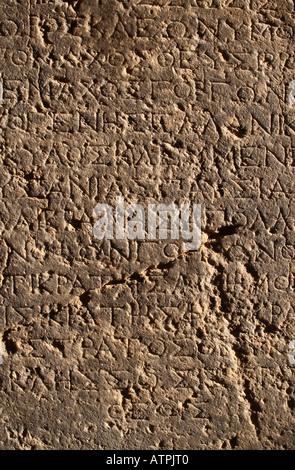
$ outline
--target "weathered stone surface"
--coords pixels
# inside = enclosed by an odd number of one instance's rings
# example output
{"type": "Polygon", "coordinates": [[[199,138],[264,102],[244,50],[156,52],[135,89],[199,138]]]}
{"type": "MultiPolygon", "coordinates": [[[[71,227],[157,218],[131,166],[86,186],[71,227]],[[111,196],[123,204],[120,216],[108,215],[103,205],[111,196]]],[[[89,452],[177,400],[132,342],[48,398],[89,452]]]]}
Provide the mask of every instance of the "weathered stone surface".
{"type": "Polygon", "coordinates": [[[294,1],[242,0],[101,0],[75,1],[2,0],[0,6],[0,34],[3,98],[0,108],[1,144],[0,201],[0,336],[1,340],[0,381],[0,440],[2,449],[294,449],[295,401],[294,368],[290,343],[294,338],[294,202],[295,108],[289,83],[295,79],[294,42],[294,1]],[[114,204],[117,196],[124,196],[127,203],[202,203],[202,244],[198,250],[183,252],[181,243],[170,240],[96,240],[93,235],[96,203],[114,204]]]}

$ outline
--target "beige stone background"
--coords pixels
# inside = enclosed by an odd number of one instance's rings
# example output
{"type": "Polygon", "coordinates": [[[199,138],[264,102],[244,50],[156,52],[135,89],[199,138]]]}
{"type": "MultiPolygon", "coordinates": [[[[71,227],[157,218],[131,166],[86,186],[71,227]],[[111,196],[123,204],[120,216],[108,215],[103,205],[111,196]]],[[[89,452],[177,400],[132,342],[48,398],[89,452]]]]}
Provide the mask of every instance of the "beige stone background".
{"type": "Polygon", "coordinates": [[[294,2],[257,0],[84,0],[2,0],[0,4],[0,64],[3,98],[0,107],[1,170],[0,175],[0,335],[1,343],[0,388],[0,448],[8,449],[294,449],[295,368],[290,361],[289,343],[294,339],[294,208],[295,104],[290,103],[289,83],[295,79],[294,40],[294,2]],[[93,235],[94,208],[97,203],[113,203],[120,194],[129,203],[201,203],[203,235],[200,250],[183,253],[181,243],[161,241],[96,240],[93,235]]]}

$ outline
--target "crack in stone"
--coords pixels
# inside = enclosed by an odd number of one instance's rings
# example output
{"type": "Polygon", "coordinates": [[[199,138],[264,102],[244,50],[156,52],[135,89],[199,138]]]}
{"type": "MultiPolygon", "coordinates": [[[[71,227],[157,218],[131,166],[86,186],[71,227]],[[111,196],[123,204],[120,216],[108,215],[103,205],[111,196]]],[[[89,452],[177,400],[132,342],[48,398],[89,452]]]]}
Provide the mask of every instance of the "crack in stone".
{"type": "Polygon", "coordinates": [[[221,227],[217,230],[213,232],[208,231],[203,233],[206,233],[208,237],[208,241],[204,243],[206,244],[204,245],[210,245],[223,238],[227,236],[233,235],[238,233],[241,226],[239,225],[233,225],[229,226],[223,226],[221,227]]]}
{"type": "Polygon", "coordinates": [[[259,404],[255,399],[253,392],[250,388],[250,382],[247,378],[244,381],[244,393],[247,401],[248,401],[250,408],[250,419],[255,429],[256,435],[258,440],[260,440],[260,435],[261,431],[259,427],[259,425],[257,413],[261,412],[262,410],[259,404]]]}
{"type": "MultiPolygon", "coordinates": [[[[117,285],[121,285],[128,284],[133,281],[142,282],[146,279],[152,271],[163,271],[173,267],[177,261],[182,258],[186,258],[190,254],[195,253],[199,250],[186,250],[181,252],[178,256],[171,260],[167,262],[162,262],[157,265],[152,265],[139,272],[135,272],[128,276],[115,280],[111,280],[104,284],[99,288],[89,289],[81,294],[79,297],[83,305],[87,307],[90,300],[90,295],[88,294],[92,291],[96,291],[101,292],[106,289],[117,285]]],[[[201,247],[210,246],[217,242],[224,237],[236,234],[240,226],[234,225],[232,226],[225,226],[220,228],[214,232],[210,232],[202,231],[207,235],[208,239],[203,243],[201,247]]]]}
{"type": "MultiPolygon", "coordinates": [[[[250,383],[249,379],[245,378],[245,374],[243,365],[241,360],[235,348],[234,345],[231,349],[234,355],[235,359],[236,367],[240,377],[240,389],[243,393],[244,397],[244,401],[248,404],[248,409],[250,421],[254,428],[256,438],[260,443],[260,437],[261,431],[259,427],[258,418],[257,413],[262,411],[260,406],[255,399],[254,395],[250,387],[250,383]]],[[[229,334],[234,340],[236,343],[236,337],[231,330],[229,325],[229,321],[226,320],[227,324],[227,329],[229,334]]]]}
{"type": "Polygon", "coordinates": [[[163,271],[172,267],[173,267],[178,259],[186,257],[189,253],[193,253],[196,251],[183,251],[175,258],[166,263],[160,263],[157,265],[153,265],[148,267],[140,272],[136,272],[124,278],[117,280],[113,280],[108,282],[102,286],[99,290],[100,292],[106,288],[111,287],[115,285],[120,285],[128,283],[134,280],[140,282],[144,281],[149,274],[153,271],[163,271]]]}

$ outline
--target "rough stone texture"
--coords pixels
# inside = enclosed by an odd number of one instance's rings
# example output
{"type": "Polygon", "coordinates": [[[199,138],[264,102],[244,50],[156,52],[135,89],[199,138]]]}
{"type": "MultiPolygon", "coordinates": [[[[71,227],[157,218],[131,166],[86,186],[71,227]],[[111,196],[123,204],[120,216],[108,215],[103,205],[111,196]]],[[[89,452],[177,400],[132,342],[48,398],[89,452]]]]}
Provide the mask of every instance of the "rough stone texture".
{"type": "Polygon", "coordinates": [[[294,231],[295,105],[289,102],[288,83],[295,79],[294,40],[294,2],[282,0],[120,0],[0,0],[0,31],[3,102],[0,106],[1,143],[0,202],[0,336],[2,343],[0,374],[0,440],[2,449],[294,449],[295,401],[294,367],[288,360],[290,341],[294,340],[294,231]],[[203,208],[203,236],[200,250],[183,253],[181,243],[168,241],[98,241],[93,237],[94,208],[97,203],[113,204],[117,195],[124,195],[126,202],[201,203],[203,208]]]}

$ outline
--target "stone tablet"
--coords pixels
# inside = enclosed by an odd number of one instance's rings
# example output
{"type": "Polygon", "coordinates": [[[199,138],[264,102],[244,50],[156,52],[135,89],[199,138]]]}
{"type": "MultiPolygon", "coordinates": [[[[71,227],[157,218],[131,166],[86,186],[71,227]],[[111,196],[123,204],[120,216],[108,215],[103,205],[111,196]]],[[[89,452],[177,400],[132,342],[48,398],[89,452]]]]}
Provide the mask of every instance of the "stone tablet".
{"type": "Polygon", "coordinates": [[[192,450],[197,449],[295,449],[295,408],[294,247],[295,106],[294,1],[282,0],[0,0],[0,136],[1,156],[0,187],[0,449],[192,450]]]}

